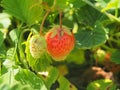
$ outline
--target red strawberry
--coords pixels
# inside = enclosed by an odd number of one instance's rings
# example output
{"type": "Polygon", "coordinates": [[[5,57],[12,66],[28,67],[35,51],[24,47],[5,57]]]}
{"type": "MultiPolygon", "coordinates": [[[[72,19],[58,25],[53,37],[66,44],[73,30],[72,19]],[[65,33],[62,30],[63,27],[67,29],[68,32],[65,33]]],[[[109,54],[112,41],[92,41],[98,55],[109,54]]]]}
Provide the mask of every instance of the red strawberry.
{"type": "Polygon", "coordinates": [[[48,32],[45,36],[46,41],[47,45],[47,49],[49,54],[51,55],[54,60],[59,61],[64,60],[72,50],[74,47],[75,39],[73,33],[70,32],[69,28],[68,28],[64,26],[63,25],[61,30],[60,26],[56,25],[58,26],[55,26],[50,30],[48,32]]]}

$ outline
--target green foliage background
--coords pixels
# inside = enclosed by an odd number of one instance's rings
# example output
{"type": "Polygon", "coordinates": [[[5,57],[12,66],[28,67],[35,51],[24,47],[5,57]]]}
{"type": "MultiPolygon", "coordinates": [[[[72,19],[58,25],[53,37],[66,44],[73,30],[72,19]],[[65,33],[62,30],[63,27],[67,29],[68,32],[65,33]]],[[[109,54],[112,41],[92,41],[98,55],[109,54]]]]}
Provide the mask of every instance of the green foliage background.
{"type": "MultiPolygon", "coordinates": [[[[93,65],[92,61],[96,59],[93,55],[96,55],[98,49],[103,50],[104,53],[111,52],[111,58],[110,56],[111,61],[120,64],[120,34],[120,0],[0,0],[0,57],[0,90],[57,90],[96,90],[96,88],[100,88],[102,90],[106,90],[107,86],[111,85],[110,90],[115,90],[116,86],[112,80],[108,80],[107,84],[105,80],[98,80],[90,83],[87,88],[80,85],[74,85],[69,79],[64,76],[66,75],[61,75],[57,66],[60,64],[65,64],[65,66],[70,65],[73,63],[77,66],[81,66],[86,63],[93,65]],[[34,34],[39,34],[39,28],[42,22],[43,18],[47,12],[47,11],[51,11],[50,12],[45,21],[43,29],[44,34],[50,29],[53,24],[59,24],[59,13],[61,10],[63,15],[62,18],[62,24],[70,28],[74,34],[76,39],[75,46],[74,50],[70,53],[66,60],[62,62],[55,62],[46,52],[42,57],[38,59],[34,59],[31,55],[29,49],[29,41],[31,33],[34,34]],[[93,53],[88,63],[85,56],[86,50],[92,51],[93,53]],[[95,82],[96,83],[103,86],[101,87],[95,86],[95,82]]],[[[63,68],[63,71],[67,69],[63,68]]]]}

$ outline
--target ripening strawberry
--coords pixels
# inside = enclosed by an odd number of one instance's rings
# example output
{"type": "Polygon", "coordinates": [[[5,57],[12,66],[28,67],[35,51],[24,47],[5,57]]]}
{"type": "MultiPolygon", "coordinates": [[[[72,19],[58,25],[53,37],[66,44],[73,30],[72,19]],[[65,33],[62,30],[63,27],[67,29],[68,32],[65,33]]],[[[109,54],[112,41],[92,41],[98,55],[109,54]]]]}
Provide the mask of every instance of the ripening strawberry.
{"type": "Polygon", "coordinates": [[[64,26],[63,25],[61,30],[60,26],[57,25],[55,26],[50,30],[48,32],[45,36],[46,41],[47,45],[47,50],[50,55],[51,55],[54,60],[59,61],[66,59],[66,58],[70,52],[71,52],[74,47],[75,39],[73,33],[70,32],[72,31],[68,30],[70,29],[64,26]]]}
{"type": "Polygon", "coordinates": [[[45,38],[43,36],[37,35],[33,35],[30,40],[30,51],[31,55],[35,58],[40,58],[42,54],[46,51],[46,45],[45,38]]]}

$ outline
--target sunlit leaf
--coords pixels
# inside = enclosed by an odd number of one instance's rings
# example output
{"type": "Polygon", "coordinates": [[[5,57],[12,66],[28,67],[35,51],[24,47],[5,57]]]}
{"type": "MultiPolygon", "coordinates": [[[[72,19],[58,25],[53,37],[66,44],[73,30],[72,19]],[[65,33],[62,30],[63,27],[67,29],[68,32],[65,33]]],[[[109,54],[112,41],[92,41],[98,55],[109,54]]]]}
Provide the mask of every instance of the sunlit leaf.
{"type": "Polygon", "coordinates": [[[14,79],[15,71],[13,70],[15,69],[11,70],[4,74],[0,77],[0,90],[35,90],[33,89],[32,89],[30,85],[23,85],[19,82],[14,79]]]}
{"type": "Polygon", "coordinates": [[[113,80],[109,80],[105,79],[106,80],[102,79],[104,80],[97,80],[93,82],[92,82],[87,86],[87,90],[107,90],[109,87],[109,90],[115,90],[116,88],[116,87],[112,81],[113,80]]]}
{"type": "Polygon", "coordinates": [[[0,13],[0,24],[4,25],[3,26],[3,28],[7,28],[10,27],[8,26],[12,24],[11,23],[10,16],[8,14],[4,13],[0,13]]]}
{"type": "Polygon", "coordinates": [[[58,80],[58,81],[60,85],[60,87],[56,90],[76,90],[78,89],[65,78],[66,77],[60,76],[58,80]]]}
{"type": "Polygon", "coordinates": [[[113,9],[120,8],[120,0],[111,0],[107,5],[106,7],[102,9],[102,12],[104,12],[110,9],[113,9]]]}
{"type": "Polygon", "coordinates": [[[42,14],[43,10],[40,6],[40,2],[41,4],[40,0],[3,0],[2,3],[3,8],[4,7],[6,12],[10,14],[24,22],[30,25],[34,24],[39,21],[40,21],[42,14]]]}
{"type": "Polygon", "coordinates": [[[18,40],[17,30],[15,29],[13,30],[11,30],[9,34],[11,39],[12,39],[13,42],[19,41],[18,40]]]}
{"type": "Polygon", "coordinates": [[[22,85],[19,83],[16,84],[9,89],[12,90],[35,90],[33,89],[28,85],[22,85]]]}
{"type": "Polygon", "coordinates": [[[111,1],[109,0],[94,0],[96,1],[96,5],[98,8],[102,7],[103,8],[111,1]]]}
{"type": "Polygon", "coordinates": [[[38,73],[43,80],[45,81],[45,84],[48,89],[49,90],[54,83],[55,83],[58,78],[59,73],[57,69],[53,67],[48,67],[46,71],[38,72],[38,73]]]}
{"type": "Polygon", "coordinates": [[[12,60],[10,60],[6,59],[3,63],[3,64],[5,67],[6,68],[9,70],[10,69],[15,65],[15,62],[12,60]]]}
{"type": "Polygon", "coordinates": [[[7,52],[6,58],[10,60],[14,60],[15,50],[15,48],[9,48],[7,52]]]}
{"type": "Polygon", "coordinates": [[[48,75],[45,79],[45,82],[48,89],[50,89],[51,86],[54,82],[55,84],[56,79],[58,78],[58,74],[59,74],[57,69],[52,67],[49,67],[48,71],[48,75]]]}
{"type": "Polygon", "coordinates": [[[29,46],[30,42],[30,38],[32,34],[33,33],[30,33],[27,39],[26,44],[25,52],[26,54],[26,59],[33,70],[33,68],[34,64],[36,60],[37,59],[34,59],[30,53],[30,49],[29,46]]]}
{"type": "MultiPolygon", "coordinates": [[[[10,69],[7,73],[3,74],[0,78],[0,87],[4,86],[5,85],[10,85],[7,87],[11,87],[15,85],[16,83],[17,85],[17,82],[14,78],[15,73],[17,73],[17,68],[16,70],[12,69],[10,69]]],[[[0,88],[0,90],[1,90],[1,89],[0,88]]]]}
{"type": "Polygon", "coordinates": [[[69,90],[70,87],[69,82],[67,79],[61,76],[61,78],[60,76],[58,80],[60,85],[59,89],[56,90],[69,90]]]}
{"type": "Polygon", "coordinates": [[[30,71],[26,69],[22,69],[15,75],[15,79],[20,82],[22,83],[20,84],[26,85],[30,85],[32,89],[33,89],[36,90],[34,89],[43,90],[47,90],[47,89],[44,83],[41,78],[37,77],[35,74],[30,71]]]}

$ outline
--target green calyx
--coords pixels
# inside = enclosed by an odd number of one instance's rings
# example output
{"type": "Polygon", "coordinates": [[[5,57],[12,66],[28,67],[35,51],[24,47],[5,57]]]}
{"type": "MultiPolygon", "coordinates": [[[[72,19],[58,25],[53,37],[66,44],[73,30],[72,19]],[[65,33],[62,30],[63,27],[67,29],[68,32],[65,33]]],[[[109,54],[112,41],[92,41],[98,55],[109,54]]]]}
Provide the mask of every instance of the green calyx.
{"type": "Polygon", "coordinates": [[[50,30],[50,32],[52,32],[51,38],[55,37],[57,33],[58,35],[58,32],[60,36],[63,36],[65,32],[66,33],[69,35],[72,35],[71,31],[69,30],[71,29],[65,26],[62,26],[62,28],[60,28],[60,25],[57,25],[53,26],[50,30]]]}

